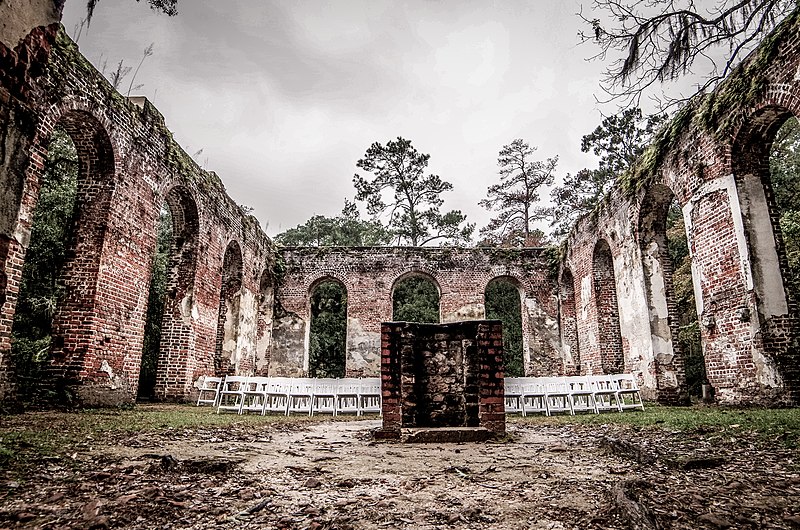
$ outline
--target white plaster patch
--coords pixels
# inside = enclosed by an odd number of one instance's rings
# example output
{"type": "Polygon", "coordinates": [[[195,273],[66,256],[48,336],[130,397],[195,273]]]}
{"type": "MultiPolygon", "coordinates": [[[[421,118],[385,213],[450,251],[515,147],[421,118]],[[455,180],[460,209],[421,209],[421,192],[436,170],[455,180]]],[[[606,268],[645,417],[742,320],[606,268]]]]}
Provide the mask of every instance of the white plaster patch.
{"type": "Polygon", "coordinates": [[[586,321],[588,318],[589,307],[591,298],[592,285],[591,278],[587,276],[584,276],[581,281],[581,308],[582,318],[586,321]]]}

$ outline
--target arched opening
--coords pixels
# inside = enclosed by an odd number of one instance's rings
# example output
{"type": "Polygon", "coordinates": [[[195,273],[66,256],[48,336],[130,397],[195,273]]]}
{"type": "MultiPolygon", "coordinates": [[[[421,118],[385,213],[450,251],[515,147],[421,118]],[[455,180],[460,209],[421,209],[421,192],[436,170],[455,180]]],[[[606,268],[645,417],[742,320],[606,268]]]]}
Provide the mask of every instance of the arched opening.
{"type": "Polygon", "coordinates": [[[702,351],[699,347],[699,329],[695,309],[688,306],[694,304],[690,261],[681,208],[671,190],[662,184],[655,184],[647,190],[642,200],[639,221],[639,241],[641,250],[650,326],[650,336],[654,358],[658,400],[663,403],[685,403],[687,399],[686,361],[684,344],[693,355],[691,367],[693,389],[699,394],[705,376],[702,351]],[[676,289],[680,289],[681,297],[676,300],[676,289]]]}
{"type": "MultiPolygon", "coordinates": [[[[155,365],[156,381],[153,393],[159,398],[182,397],[191,381],[192,375],[186,362],[192,352],[192,309],[194,305],[194,289],[199,233],[199,217],[196,203],[190,191],[182,186],[175,186],[167,193],[159,218],[159,224],[148,308],[148,325],[152,326],[151,331],[145,335],[145,347],[149,350],[155,365]],[[156,268],[164,271],[160,276],[156,268]],[[159,282],[164,286],[159,290],[159,282]]],[[[140,375],[140,388],[143,381],[140,375]]]]}
{"type": "Polygon", "coordinates": [[[600,239],[595,246],[593,254],[593,272],[595,303],[598,327],[598,337],[601,368],[603,373],[607,374],[622,373],[624,366],[624,360],[620,327],[615,276],[611,251],[607,241],[600,239]]]}
{"type": "Polygon", "coordinates": [[[312,287],[310,295],[311,315],[309,346],[309,367],[308,371],[310,377],[344,377],[346,369],[347,302],[347,294],[345,286],[340,282],[327,277],[312,287]]]}
{"type": "Polygon", "coordinates": [[[48,358],[52,346],[53,320],[57,305],[64,295],[64,284],[59,282],[66,261],[67,247],[76,200],[78,177],[78,153],[72,140],[64,129],[58,128],[53,131],[48,147],[48,154],[40,181],[39,197],[33,215],[30,240],[23,266],[13,325],[12,340],[12,355],[18,381],[19,397],[25,401],[30,400],[41,377],[41,370],[48,358]]]}
{"type": "Polygon", "coordinates": [[[440,323],[440,292],[438,286],[432,278],[421,273],[410,273],[398,279],[394,284],[392,292],[393,310],[392,320],[399,321],[426,323],[440,323]]]}
{"type": "Polygon", "coordinates": [[[72,111],[62,116],[57,124],[70,136],[76,148],[78,163],[78,174],[74,208],[67,233],[63,267],[58,281],[61,292],[53,320],[53,337],[51,353],[51,364],[60,371],[52,375],[68,384],[80,378],[80,372],[86,369],[84,359],[87,353],[93,349],[97,304],[98,280],[101,270],[101,261],[115,183],[114,175],[115,170],[113,149],[107,132],[97,119],[89,113],[81,111],[72,111]]]}
{"type": "Polygon", "coordinates": [[[491,280],[487,285],[485,291],[485,305],[486,319],[502,320],[504,364],[504,372],[506,377],[523,377],[525,372],[522,333],[521,297],[518,284],[515,279],[507,277],[499,277],[491,280]]]}
{"type": "Polygon", "coordinates": [[[574,278],[569,268],[564,267],[561,272],[561,276],[559,284],[559,313],[560,335],[564,358],[565,371],[568,375],[572,373],[576,375],[581,372],[580,352],[578,342],[576,305],[575,298],[574,278]]]}
{"type": "Polygon", "coordinates": [[[235,241],[231,241],[227,246],[223,261],[216,346],[215,365],[215,371],[217,375],[222,375],[235,372],[238,361],[237,348],[239,325],[239,313],[243,273],[242,264],[242,254],[239,244],[235,241]]]}
{"type": "Polygon", "coordinates": [[[273,315],[274,289],[272,281],[272,276],[269,271],[264,271],[261,276],[259,285],[258,312],[256,346],[256,362],[255,371],[257,375],[267,376],[270,360],[270,350],[272,326],[273,315]]]}
{"type": "Polygon", "coordinates": [[[155,396],[158,357],[160,352],[161,329],[164,312],[166,285],[166,278],[173,238],[173,221],[169,208],[162,208],[159,217],[156,242],[156,249],[151,268],[151,275],[140,369],[137,396],[138,400],[152,400],[155,396]]]}
{"type": "Polygon", "coordinates": [[[797,120],[788,109],[780,107],[768,107],[762,109],[752,117],[737,136],[732,153],[732,161],[749,255],[756,314],[751,316],[746,307],[738,312],[743,322],[756,318],[759,331],[760,347],[774,359],[794,400],[800,399],[800,354],[793,345],[797,338],[800,255],[800,207],[800,184],[797,173],[800,166],[800,133],[797,120]]]}

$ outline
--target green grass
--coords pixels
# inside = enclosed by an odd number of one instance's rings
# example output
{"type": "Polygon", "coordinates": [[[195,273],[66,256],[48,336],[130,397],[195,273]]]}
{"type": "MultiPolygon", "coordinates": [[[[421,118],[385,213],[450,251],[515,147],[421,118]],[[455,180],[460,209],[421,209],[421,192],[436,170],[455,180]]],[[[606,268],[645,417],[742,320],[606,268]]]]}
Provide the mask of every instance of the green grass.
{"type": "Polygon", "coordinates": [[[788,447],[800,447],[800,408],[786,409],[738,409],[714,407],[670,407],[646,404],[645,411],[628,411],[623,413],[583,414],[572,416],[540,416],[514,417],[511,422],[557,425],[571,424],[590,425],[617,424],[639,427],[650,427],[689,433],[695,432],[727,430],[751,434],[763,441],[777,441],[788,447]]]}
{"type": "MultiPolygon", "coordinates": [[[[331,416],[304,416],[216,414],[212,409],[185,405],[140,405],[128,410],[110,409],[85,410],[78,412],[34,412],[16,415],[0,416],[0,469],[24,466],[42,457],[57,457],[69,454],[84,447],[80,444],[110,441],[117,437],[141,433],[163,433],[171,430],[229,428],[253,430],[276,424],[291,424],[300,426],[311,422],[332,421],[331,416]]],[[[335,422],[357,419],[352,416],[336,417],[335,422]]]]}

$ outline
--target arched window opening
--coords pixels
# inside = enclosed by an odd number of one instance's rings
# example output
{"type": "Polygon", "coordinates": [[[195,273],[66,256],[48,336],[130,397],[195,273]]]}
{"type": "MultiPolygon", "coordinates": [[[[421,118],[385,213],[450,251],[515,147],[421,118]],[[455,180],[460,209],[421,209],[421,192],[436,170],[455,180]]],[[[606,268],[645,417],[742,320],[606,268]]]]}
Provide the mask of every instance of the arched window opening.
{"type": "Polygon", "coordinates": [[[270,350],[272,326],[274,297],[274,289],[272,281],[272,276],[269,271],[264,271],[261,276],[259,287],[257,331],[256,344],[256,362],[255,371],[257,375],[267,376],[270,360],[270,350]]]}
{"type": "Polygon", "coordinates": [[[328,279],[321,282],[313,288],[310,301],[311,305],[311,318],[309,348],[309,377],[344,377],[346,369],[347,300],[346,289],[340,282],[328,279]]]}
{"type": "Polygon", "coordinates": [[[786,288],[790,298],[795,304],[800,303],[800,123],[796,117],[790,116],[779,128],[771,145],[769,161],[770,182],[774,196],[777,211],[772,215],[778,217],[778,225],[781,233],[786,260],[786,288]]]}
{"type": "Polygon", "coordinates": [[[238,361],[237,350],[237,344],[239,332],[239,316],[242,281],[242,256],[240,248],[237,242],[233,241],[227,246],[223,262],[216,347],[215,364],[215,371],[218,375],[222,375],[235,372],[238,361]]]}
{"type": "Polygon", "coordinates": [[[507,278],[495,278],[488,283],[485,292],[485,310],[487,319],[502,320],[504,364],[504,372],[506,377],[519,377],[524,376],[525,369],[524,362],[522,332],[521,299],[519,289],[514,280],[507,278]]]}
{"type": "Polygon", "coordinates": [[[642,201],[639,222],[639,236],[649,316],[651,340],[659,401],[672,404],[685,403],[687,399],[687,376],[690,371],[694,389],[699,393],[705,377],[704,364],[694,301],[690,260],[682,210],[671,190],[663,184],[655,184],[648,189],[642,201]]]}
{"type": "Polygon", "coordinates": [[[433,280],[429,277],[418,274],[412,274],[399,279],[395,284],[393,291],[393,321],[401,321],[423,323],[440,323],[439,291],[433,280]]]}
{"type": "Polygon", "coordinates": [[[565,372],[568,374],[571,372],[577,375],[581,372],[581,364],[577,328],[577,318],[575,298],[574,278],[571,272],[568,268],[563,268],[561,275],[561,280],[559,286],[559,300],[560,308],[559,312],[560,320],[560,334],[562,346],[564,353],[565,372]]]}
{"type": "Polygon", "coordinates": [[[621,373],[624,367],[624,361],[620,328],[615,276],[611,251],[608,243],[604,240],[599,240],[595,247],[593,255],[593,275],[599,337],[599,346],[601,369],[605,374],[621,373]]]}
{"type": "Polygon", "coordinates": [[[141,400],[152,400],[155,396],[157,369],[161,341],[167,282],[167,273],[173,241],[173,222],[172,215],[168,207],[161,207],[157,232],[156,249],[151,269],[151,278],[149,291],[139,379],[138,393],[137,397],[141,400]]]}
{"type": "Polygon", "coordinates": [[[48,153],[41,179],[39,197],[34,211],[30,241],[24,262],[12,333],[12,356],[19,381],[20,399],[30,400],[36,382],[40,380],[40,370],[47,360],[53,337],[53,320],[57,305],[64,294],[64,284],[59,281],[67,259],[67,246],[75,207],[78,181],[78,155],[75,145],[69,135],[61,127],[53,131],[48,147],[48,153]]]}

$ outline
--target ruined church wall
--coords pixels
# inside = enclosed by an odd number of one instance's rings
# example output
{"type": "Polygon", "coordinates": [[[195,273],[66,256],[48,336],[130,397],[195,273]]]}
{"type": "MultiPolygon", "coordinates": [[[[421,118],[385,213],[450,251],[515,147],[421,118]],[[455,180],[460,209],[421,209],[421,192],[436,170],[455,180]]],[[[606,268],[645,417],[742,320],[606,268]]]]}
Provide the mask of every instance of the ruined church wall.
{"type": "MultiPolygon", "coordinates": [[[[73,268],[80,273],[78,280],[68,285],[67,308],[56,319],[57,337],[52,366],[54,377],[76,387],[79,400],[88,403],[133,399],[137,388],[148,293],[160,209],[169,191],[179,188],[197,214],[193,277],[188,279],[190,290],[167,306],[176,316],[162,341],[162,356],[159,360],[161,386],[157,388],[158,398],[181,399],[188,397],[198,376],[213,374],[220,296],[222,260],[228,243],[236,240],[243,254],[242,283],[236,356],[225,361],[233,371],[250,372],[259,364],[256,349],[262,277],[274,261],[273,246],[252,216],[248,216],[228,197],[218,176],[202,169],[175,143],[159,112],[141,97],[135,103],[119,95],[86,60],[62,30],[57,36],[42,75],[29,84],[30,93],[23,101],[9,83],[3,86],[11,103],[3,107],[25,111],[18,123],[7,120],[2,124],[22,139],[16,142],[27,162],[24,173],[3,170],[3,179],[22,190],[11,234],[29,234],[50,133],[57,125],[66,124],[80,154],[82,177],[101,190],[88,189],[86,205],[94,205],[84,213],[93,239],[72,250],[81,250],[73,268]],[[104,193],[109,197],[102,205],[90,201],[104,193]],[[79,138],[70,131],[92,131],[79,138]],[[107,142],[107,153],[97,146],[107,142]],[[102,175],[101,167],[112,168],[102,175]]],[[[8,362],[9,334],[28,237],[11,237],[3,272],[9,279],[4,290],[2,356],[8,362]]]]}
{"type": "Polygon", "coordinates": [[[424,275],[433,280],[440,290],[440,311],[441,323],[485,318],[484,294],[487,284],[494,278],[507,277],[520,288],[525,367],[528,373],[541,375],[569,370],[560,341],[556,289],[544,249],[525,249],[377,247],[352,248],[336,247],[316,248],[285,248],[280,251],[286,270],[276,294],[276,320],[270,375],[301,375],[308,370],[308,343],[310,319],[310,296],[315,285],[327,278],[341,281],[347,292],[347,349],[346,370],[349,375],[378,375],[380,371],[380,323],[392,320],[392,290],[395,282],[409,274],[424,275]]]}

